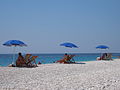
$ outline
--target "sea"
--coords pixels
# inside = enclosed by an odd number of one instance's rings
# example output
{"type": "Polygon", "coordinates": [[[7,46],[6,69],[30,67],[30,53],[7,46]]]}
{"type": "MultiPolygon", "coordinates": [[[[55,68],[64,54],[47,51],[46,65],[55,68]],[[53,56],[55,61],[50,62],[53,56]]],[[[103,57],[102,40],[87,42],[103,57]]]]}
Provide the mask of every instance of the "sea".
{"type": "MultiPolygon", "coordinates": [[[[32,54],[32,56],[38,56],[38,58],[36,58],[36,63],[41,62],[43,64],[48,64],[53,63],[58,60],[62,59],[64,55],[64,53],[59,53],[61,54],[56,53],[58,54],[54,53],[52,54],[32,54]]],[[[81,62],[92,61],[96,61],[96,58],[100,56],[102,54],[100,53],[71,53],[75,55],[76,56],[72,58],[77,62],[81,62]]],[[[18,56],[16,53],[14,56],[14,60],[13,58],[13,54],[0,54],[0,66],[3,66],[4,67],[9,65],[10,64],[14,63],[16,60],[18,56]]],[[[111,58],[116,59],[118,55],[119,57],[120,55],[120,53],[112,53],[112,55],[113,57],[111,58]]],[[[24,54],[23,56],[25,56],[24,54]]]]}

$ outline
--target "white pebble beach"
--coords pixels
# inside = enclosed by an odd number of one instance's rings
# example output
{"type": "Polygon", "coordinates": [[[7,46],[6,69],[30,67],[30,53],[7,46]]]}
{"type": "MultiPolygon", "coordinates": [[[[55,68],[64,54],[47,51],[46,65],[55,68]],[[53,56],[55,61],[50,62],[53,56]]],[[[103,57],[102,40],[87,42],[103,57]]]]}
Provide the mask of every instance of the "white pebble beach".
{"type": "Polygon", "coordinates": [[[76,64],[42,64],[35,68],[27,68],[9,67],[0,67],[0,90],[120,90],[120,59],[114,59],[116,60],[108,61],[95,61],[83,62],[76,64]]]}

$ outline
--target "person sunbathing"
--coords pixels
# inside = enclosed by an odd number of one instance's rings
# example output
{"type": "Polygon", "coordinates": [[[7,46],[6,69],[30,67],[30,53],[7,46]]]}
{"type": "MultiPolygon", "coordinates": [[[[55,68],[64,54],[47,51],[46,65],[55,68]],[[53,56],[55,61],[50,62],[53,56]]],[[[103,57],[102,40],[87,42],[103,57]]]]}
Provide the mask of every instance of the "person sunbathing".
{"type": "Polygon", "coordinates": [[[70,60],[76,55],[69,55],[66,53],[65,52],[63,59],[56,61],[56,63],[75,63],[75,60],[74,62],[70,60]]]}
{"type": "Polygon", "coordinates": [[[18,57],[16,61],[16,65],[17,67],[21,67],[26,66],[26,63],[24,58],[21,53],[18,53],[18,57]]]}
{"type": "Polygon", "coordinates": [[[112,60],[112,54],[110,53],[102,53],[104,54],[100,57],[97,57],[97,60],[112,60]]]}

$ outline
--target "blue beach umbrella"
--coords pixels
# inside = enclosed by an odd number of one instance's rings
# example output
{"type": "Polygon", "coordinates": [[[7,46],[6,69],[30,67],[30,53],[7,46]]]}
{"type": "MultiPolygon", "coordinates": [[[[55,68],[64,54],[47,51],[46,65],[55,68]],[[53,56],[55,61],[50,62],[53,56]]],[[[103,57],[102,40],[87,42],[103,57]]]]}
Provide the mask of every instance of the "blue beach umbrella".
{"type": "Polygon", "coordinates": [[[60,46],[63,46],[71,48],[78,48],[78,46],[76,46],[76,45],[72,43],[67,42],[65,43],[60,44],[60,46]]]}
{"type": "MultiPolygon", "coordinates": [[[[25,43],[19,40],[10,40],[6,42],[2,45],[7,46],[14,46],[14,47],[18,46],[22,47],[23,46],[27,46],[25,43]]],[[[13,55],[13,62],[14,60],[14,53],[13,55]]],[[[15,47],[14,50],[12,51],[15,51],[15,47]]]]}
{"type": "Polygon", "coordinates": [[[109,49],[109,47],[104,45],[100,45],[95,48],[97,49],[109,49]]]}
{"type": "Polygon", "coordinates": [[[2,45],[7,46],[28,46],[26,44],[19,40],[10,40],[6,42],[2,45]]]}

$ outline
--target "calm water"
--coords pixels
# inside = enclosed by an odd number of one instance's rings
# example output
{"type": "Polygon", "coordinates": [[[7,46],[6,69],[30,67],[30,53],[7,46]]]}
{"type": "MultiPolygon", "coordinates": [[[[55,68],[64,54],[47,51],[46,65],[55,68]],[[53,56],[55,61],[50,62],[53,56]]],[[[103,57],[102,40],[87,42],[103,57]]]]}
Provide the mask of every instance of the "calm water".
{"type": "MultiPolygon", "coordinates": [[[[34,54],[32,54],[36,56],[37,55],[38,57],[36,60],[37,64],[39,61],[43,64],[53,63],[55,61],[62,59],[64,54],[34,54]]],[[[100,54],[96,53],[82,53],[78,54],[74,54],[76,55],[74,58],[75,61],[78,62],[91,61],[95,61],[98,56],[100,56],[100,54]]],[[[0,66],[7,66],[13,62],[13,55],[11,54],[0,54],[0,66]]],[[[114,56],[120,56],[120,53],[113,53],[115,54],[111,54],[114,56]]],[[[18,57],[16,53],[15,58],[14,63],[17,57],[18,57]]]]}

